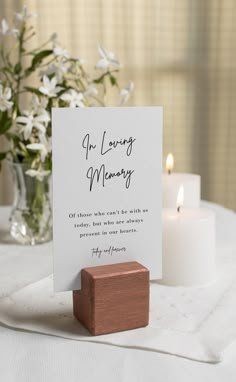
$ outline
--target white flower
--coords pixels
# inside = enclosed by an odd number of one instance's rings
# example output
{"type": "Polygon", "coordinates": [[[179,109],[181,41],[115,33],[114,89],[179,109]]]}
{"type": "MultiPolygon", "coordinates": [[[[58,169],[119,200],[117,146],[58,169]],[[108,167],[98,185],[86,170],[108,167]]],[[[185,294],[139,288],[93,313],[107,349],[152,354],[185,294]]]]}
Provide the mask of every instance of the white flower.
{"type": "Polygon", "coordinates": [[[57,81],[56,77],[54,77],[50,80],[45,74],[43,77],[43,86],[40,87],[39,90],[41,93],[46,95],[50,98],[52,97],[56,97],[58,92],[62,89],[61,87],[57,87],[57,81]]]}
{"type": "Polygon", "coordinates": [[[64,57],[64,58],[68,58],[68,54],[67,50],[66,50],[59,46],[55,46],[57,47],[54,47],[53,52],[55,56],[64,57]]]}
{"type": "Polygon", "coordinates": [[[16,38],[19,34],[19,30],[15,28],[11,29],[10,29],[8,24],[6,20],[4,18],[1,22],[0,34],[1,33],[3,35],[11,34],[15,36],[16,38]]]}
{"type": "Polygon", "coordinates": [[[39,139],[41,147],[41,151],[40,152],[41,156],[41,160],[44,161],[48,153],[51,153],[52,149],[52,138],[50,137],[46,137],[46,135],[44,134],[39,134],[39,139]]]}
{"type": "Polygon", "coordinates": [[[121,66],[119,62],[115,57],[113,52],[108,51],[102,47],[99,46],[98,49],[99,55],[100,53],[101,58],[97,63],[95,67],[98,69],[102,69],[106,70],[111,67],[118,68],[121,66]]]}
{"type": "Polygon", "coordinates": [[[44,160],[43,157],[44,153],[46,158],[46,155],[52,151],[52,141],[51,137],[46,137],[46,135],[44,134],[39,134],[39,138],[40,144],[44,147],[42,148],[43,154],[41,151],[41,157],[42,161],[44,160]]]}
{"type": "Polygon", "coordinates": [[[25,22],[28,18],[33,17],[37,17],[37,14],[35,13],[28,13],[26,5],[24,5],[22,9],[22,12],[18,13],[15,13],[16,19],[23,22],[24,20],[25,22]]]}
{"type": "Polygon", "coordinates": [[[67,68],[66,67],[62,61],[57,62],[53,63],[52,63],[48,65],[48,68],[40,73],[41,76],[45,75],[49,76],[48,75],[54,74],[56,76],[57,82],[61,82],[63,78],[63,77],[66,73],[67,72],[67,68]]]}
{"type": "Polygon", "coordinates": [[[24,111],[23,114],[25,115],[17,117],[16,120],[17,124],[24,125],[21,130],[20,132],[23,132],[24,138],[27,141],[32,133],[33,128],[35,128],[40,132],[44,134],[46,130],[45,124],[47,124],[50,120],[50,118],[46,110],[43,114],[35,116],[31,113],[24,111]]]}
{"type": "Polygon", "coordinates": [[[83,98],[83,94],[81,93],[76,92],[74,89],[70,89],[67,93],[62,94],[60,98],[64,101],[69,103],[69,106],[72,107],[84,107],[84,103],[82,102],[83,98]]]}
{"type": "Polygon", "coordinates": [[[39,139],[41,144],[42,143],[45,147],[47,151],[47,152],[51,152],[52,150],[52,144],[51,137],[46,137],[46,135],[44,134],[39,134],[39,139]]]}
{"type": "Polygon", "coordinates": [[[12,93],[11,88],[7,87],[3,88],[3,86],[4,85],[0,84],[0,111],[4,112],[5,111],[11,108],[12,108],[13,102],[9,101],[12,95],[12,93]]]}
{"type": "Polygon", "coordinates": [[[121,105],[122,105],[127,102],[130,97],[131,94],[134,88],[134,84],[131,80],[128,85],[125,88],[121,89],[120,93],[121,99],[121,105]]]}
{"type": "Polygon", "coordinates": [[[30,150],[35,151],[39,151],[40,153],[41,158],[42,162],[44,162],[46,157],[48,153],[48,151],[45,145],[41,143],[31,143],[33,144],[28,144],[26,147],[30,150]]]}
{"type": "Polygon", "coordinates": [[[44,177],[48,176],[50,173],[50,171],[38,170],[30,169],[26,171],[26,174],[32,177],[36,177],[39,181],[42,181],[44,177]]]}
{"type": "Polygon", "coordinates": [[[3,35],[5,35],[9,33],[9,26],[6,20],[4,18],[1,22],[1,28],[0,30],[3,35]]]}

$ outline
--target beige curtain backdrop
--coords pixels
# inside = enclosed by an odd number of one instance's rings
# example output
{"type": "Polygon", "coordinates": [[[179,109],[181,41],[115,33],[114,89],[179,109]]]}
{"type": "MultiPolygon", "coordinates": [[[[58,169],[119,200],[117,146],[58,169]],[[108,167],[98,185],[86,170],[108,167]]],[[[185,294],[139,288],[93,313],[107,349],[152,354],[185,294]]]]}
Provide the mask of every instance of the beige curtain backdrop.
{"type": "MultiPolygon", "coordinates": [[[[216,202],[236,210],[236,23],[236,0],[37,0],[19,1],[7,0],[0,0],[1,17],[9,17],[12,12],[19,10],[24,2],[34,12],[38,12],[37,25],[38,34],[36,41],[43,41],[54,32],[58,32],[61,42],[73,55],[87,59],[87,64],[90,69],[98,59],[97,48],[98,43],[115,52],[124,67],[119,80],[123,85],[131,78],[135,84],[135,91],[129,105],[164,105],[164,158],[170,150],[175,154],[176,171],[197,172],[202,176],[202,198],[216,202]]],[[[11,203],[11,187],[6,169],[0,179],[0,204],[11,203]]]]}

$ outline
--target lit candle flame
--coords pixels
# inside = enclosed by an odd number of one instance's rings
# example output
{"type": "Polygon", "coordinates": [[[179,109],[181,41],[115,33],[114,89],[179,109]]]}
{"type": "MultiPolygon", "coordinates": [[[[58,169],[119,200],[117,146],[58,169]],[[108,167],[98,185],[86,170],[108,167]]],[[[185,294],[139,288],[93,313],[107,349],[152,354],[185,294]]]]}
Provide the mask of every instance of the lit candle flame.
{"type": "Polygon", "coordinates": [[[166,169],[168,172],[168,174],[171,174],[172,169],[173,171],[174,163],[174,158],[172,153],[169,153],[166,160],[166,169]]]}
{"type": "Polygon", "coordinates": [[[183,185],[181,185],[178,192],[177,199],[177,211],[180,212],[180,208],[183,206],[184,198],[184,189],[183,185]]]}

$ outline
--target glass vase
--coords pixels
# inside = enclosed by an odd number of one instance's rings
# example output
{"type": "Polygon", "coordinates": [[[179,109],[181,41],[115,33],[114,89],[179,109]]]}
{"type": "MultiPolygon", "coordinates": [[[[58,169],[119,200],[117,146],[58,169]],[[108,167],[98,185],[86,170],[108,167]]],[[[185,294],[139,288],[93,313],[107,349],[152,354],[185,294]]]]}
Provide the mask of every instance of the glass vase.
{"type": "Polygon", "coordinates": [[[14,187],[14,200],[10,218],[10,235],[19,243],[27,245],[32,245],[41,244],[50,241],[52,238],[52,212],[50,196],[50,175],[42,177],[31,177],[25,172],[30,169],[30,166],[26,164],[16,163],[11,163],[12,173],[13,171],[14,187]]]}

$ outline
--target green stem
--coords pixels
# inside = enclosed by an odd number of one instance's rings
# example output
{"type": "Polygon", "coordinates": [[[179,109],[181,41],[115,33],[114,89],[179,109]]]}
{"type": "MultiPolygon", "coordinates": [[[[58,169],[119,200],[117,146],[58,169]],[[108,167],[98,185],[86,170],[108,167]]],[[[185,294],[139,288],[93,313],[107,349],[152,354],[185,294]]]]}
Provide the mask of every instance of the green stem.
{"type": "MultiPolygon", "coordinates": [[[[25,23],[23,23],[22,26],[19,37],[18,55],[18,62],[21,68],[22,62],[22,55],[24,39],[25,27],[25,23]]],[[[21,81],[22,77],[21,78],[20,72],[17,77],[16,84],[16,103],[19,104],[19,97],[21,81]]]]}
{"type": "Polygon", "coordinates": [[[1,72],[6,78],[6,79],[9,83],[12,88],[12,83],[8,75],[5,71],[1,71],[1,72]]]}
{"type": "Polygon", "coordinates": [[[79,79],[78,82],[81,86],[82,87],[82,91],[85,91],[86,89],[86,87],[81,79],[79,79]]]}
{"type": "Polygon", "coordinates": [[[51,41],[51,38],[48,39],[48,40],[38,47],[22,55],[33,55],[37,52],[38,52],[44,47],[51,41]]]}
{"type": "Polygon", "coordinates": [[[106,78],[104,75],[102,82],[103,86],[103,102],[105,106],[106,104],[106,95],[107,91],[105,82],[106,78]]]}

